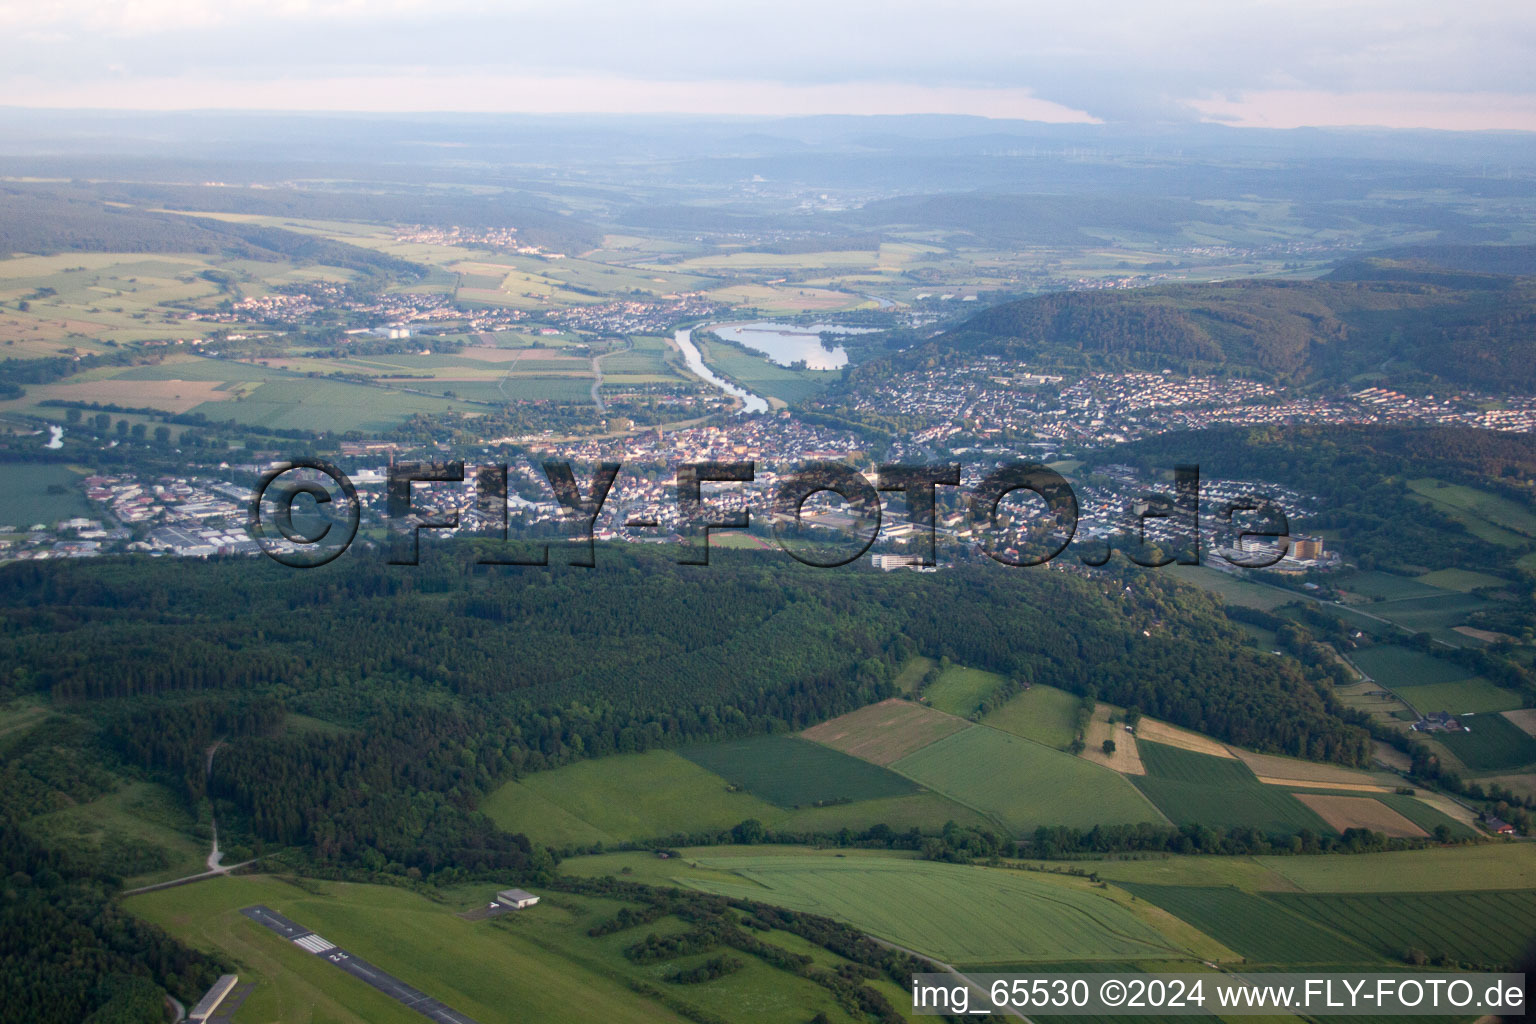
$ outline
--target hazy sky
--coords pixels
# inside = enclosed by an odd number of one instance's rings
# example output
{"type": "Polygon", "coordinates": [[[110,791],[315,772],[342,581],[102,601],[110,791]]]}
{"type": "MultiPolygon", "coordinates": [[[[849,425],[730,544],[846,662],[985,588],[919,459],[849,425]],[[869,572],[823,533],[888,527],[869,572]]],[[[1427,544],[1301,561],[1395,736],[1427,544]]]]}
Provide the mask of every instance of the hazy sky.
{"type": "Polygon", "coordinates": [[[1445,0],[1094,0],[1046,5],[995,0],[775,0],[662,0],[658,2],[398,0],[0,0],[0,105],[177,108],[748,113],[753,114],[952,112],[1058,121],[1157,121],[1203,119],[1272,126],[1372,124],[1405,127],[1536,129],[1536,1],[1451,3],[1445,0]]]}

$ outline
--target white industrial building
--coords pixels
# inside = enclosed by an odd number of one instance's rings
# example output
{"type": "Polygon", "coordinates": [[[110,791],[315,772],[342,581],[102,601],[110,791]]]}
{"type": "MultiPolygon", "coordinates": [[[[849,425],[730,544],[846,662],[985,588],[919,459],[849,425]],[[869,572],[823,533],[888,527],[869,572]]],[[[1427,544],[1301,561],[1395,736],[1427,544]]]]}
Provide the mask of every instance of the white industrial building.
{"type": "Polygon", "coordinates": [[[237,983],[238,975],[227,974],[221,976],[208,991],[188,1013],[188,1020],[194,1024],[202,1024],[212,1016],[237,983]]]}
{"type": "Polygon", "coordinates": [[[511,909],[524,909],[539,902],[538,896],[519,888],[511,888],[497,892],[497,902],[511,909]]]}

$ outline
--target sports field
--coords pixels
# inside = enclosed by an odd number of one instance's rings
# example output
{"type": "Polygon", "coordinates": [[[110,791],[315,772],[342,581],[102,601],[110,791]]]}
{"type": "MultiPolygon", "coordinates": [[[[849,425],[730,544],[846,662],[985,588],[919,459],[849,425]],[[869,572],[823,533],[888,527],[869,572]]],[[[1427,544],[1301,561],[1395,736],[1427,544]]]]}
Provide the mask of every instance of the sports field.
{"type": "Polygon", "coordinates": [[[916,793],[917,788],[912,782],[884,768],[799,737],[773,735],[683,747],[678,754],[761,799],[782,808],[798,808],[838,802],[868,800],[916,793]]]}
{"type": "Polygon", "coordinates": [[[1157,810],[1118,773],[1036,743],[985,726],[957,732],[893,763],[891,768],[927,787],[991,816],[1014,834],[1023,834],[1043,825],[1069,825],[1088,829],[1099,823],[1132,823],[1161,820],[1157,810]]]}
{"type": "Polygon", "coordinates": [[[900,699],[890,699],[817,725],[802,732],[803,737],[878,765],[887,765],[941,738],[968,726],[964,721],[912,702],[900,699]]]}
{"type": "Polygon", "coordinates": [[[1066,749],[1074,737],[1075,716],[1079,701],[1074,695],[1052,687],[1037,684],[1014,697],[1006,704],[983,719],[984,724],[1059,749],[1066,749]]]}
{"type": "Polygon", "coordinates": [[[1189,957],[1189,951],[1174,946],[1145,921],[1083,880],[913,860],[851,856],[845,858],[764,856],[751,858],[697,858],[700,867],[735,872],[738,882],[680,879],[696,889],[739,898],[752,899],[844,920],[879,937],[951,962],[974,964],[1053,960],[1161,959],[1189,957]]]}

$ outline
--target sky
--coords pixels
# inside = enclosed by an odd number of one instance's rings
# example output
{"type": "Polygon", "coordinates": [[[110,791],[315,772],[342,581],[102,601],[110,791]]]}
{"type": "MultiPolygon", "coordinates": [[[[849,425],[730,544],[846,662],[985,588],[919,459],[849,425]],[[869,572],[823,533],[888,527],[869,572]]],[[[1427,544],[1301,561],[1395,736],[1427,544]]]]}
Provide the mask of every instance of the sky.
{"type": "Polygon", "coordinates": [[[1528,0],[1452,4],[1444,0],[1095,0],[1045,5],[1028,0],[774,0],[660,0],[625,4],[587,0],[64,0],[0,0],[0,106],[93,108],[746,114],[750,115],[956,113],[1056,122],[1153,124],[1204,121],[1271,127],[1370,125],[1403,128],[1536,130],[1536,4],[1528,0]]]}

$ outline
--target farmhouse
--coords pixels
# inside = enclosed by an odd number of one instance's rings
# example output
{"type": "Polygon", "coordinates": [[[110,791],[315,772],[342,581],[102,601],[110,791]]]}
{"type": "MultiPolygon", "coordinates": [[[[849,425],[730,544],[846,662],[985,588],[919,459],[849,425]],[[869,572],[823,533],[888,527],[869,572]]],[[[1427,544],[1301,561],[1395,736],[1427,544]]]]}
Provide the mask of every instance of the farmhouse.
{"type": "Polygon", "coordinates": [[[531,906],[539,902],[539,897],[520,888],[510,888],[497,892],[497,902],[511,909],[520,910],[531,906]]]}
{"type": "Polygon", "coordinates": [[[1514,826],[1495,816],[1487,815],[1483,820],[1483,824],[1487,831],[1496,835],[1513,835],[1517,833],[1514,826]]]}
{"type": "Polygon", "coordinates": [[[1412,726],[1413,730],[1425,732],[1444,731],[1450,732],[1460,731],[1464,728],[1457,718],[1444,711],[1431,712],[1412,726]]]}

